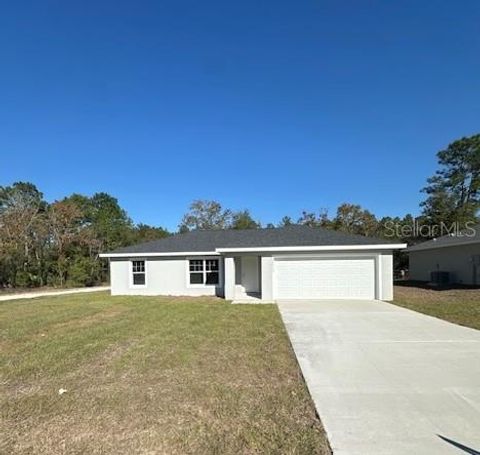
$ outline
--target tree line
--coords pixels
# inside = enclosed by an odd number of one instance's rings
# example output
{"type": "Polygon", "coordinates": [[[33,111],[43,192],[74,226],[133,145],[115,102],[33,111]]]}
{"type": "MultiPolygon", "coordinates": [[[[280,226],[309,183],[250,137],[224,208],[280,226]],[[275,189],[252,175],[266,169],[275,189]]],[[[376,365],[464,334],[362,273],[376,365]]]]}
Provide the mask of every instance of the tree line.
{"type": "Polygon", "coordinates": [[[124,209],[119,206],[117,199],[106,193],[97,193],[90,197],[78,194],[74,194],[61,200],[48,203],[34,184],[26,182],[16,182],[10,186],[0,187],[0,286],[6,287],[67,286],[88,286],[103,282],[106,278],[105,261],[99,260],[98,253],[135,243],[161,238],[170,234],[164,229],[143,224],[134,225],[124,209]]]}
{"type": "MultiPolygon", "coordinates": [[[[134,223],[115,198],[107,193],[96,193],[92,196],[73,194],[59,201],[47,202],[39,189],[31,182],[18,182],[0,188],[0,287],[69,286],[87,286],[101,283],[107,279],[106,263],[97,257],[99,253],[120,247],[157,239],[173,234],[164,228],[134,223]]],[[[234,211],[224,207],[217,201],[195,200],[179,223],[178,232],[200,229],[239,229],[274,228],[297,224],[332,229],[352,234],[381,237],[411,243],[426,239],[424,234],[420,240],[418,231],[411,229],[414,224],[425,226],[456,225],[461,228],[472,222],[477,222],[480,205],[480,134],[455,140],[445,149],[437,153],[439,169],[422,190],[426,197],[421,203],[421,215],[415,219],[411,214],[400,217],[378,217],[358,204],[342,203],[331,217],[325,209],[315,212],[303,211],[297,217],[285,216],[275,224],[269,223],[264,226],[252,216],[249,210],[234,211]]],[[[396,263],[402,265],[406,260],[400,256],[396,263]]]]}
{"type": "Polygon", "coordinates": [[[329,217],[327,209],[316,212],[303,211],[296,219],[287,215],[275,224],[269,223],[263,226],[260,222],[254,219],[248,209],[236,212],[229,209],[224,209],[218,201],[196,200],[190,205],[190,209],[184,216],[179,226],[179,232],[185,232],[198,229],[255,229],[263,227],[268,228],[277,228],[295,225],[304,225],[312,227],[319,227],[331,229],[351,234],[380,237],[396,237],[400,239],[402,235],[396,235],[389,227],[393,225],[406,226],[413,224],[413,215],[407,215],[403,218],[397,217],[385,217],[378,219],[369,211],[356,204],[344,203],[337,208],[335,216],[329,217]]]}

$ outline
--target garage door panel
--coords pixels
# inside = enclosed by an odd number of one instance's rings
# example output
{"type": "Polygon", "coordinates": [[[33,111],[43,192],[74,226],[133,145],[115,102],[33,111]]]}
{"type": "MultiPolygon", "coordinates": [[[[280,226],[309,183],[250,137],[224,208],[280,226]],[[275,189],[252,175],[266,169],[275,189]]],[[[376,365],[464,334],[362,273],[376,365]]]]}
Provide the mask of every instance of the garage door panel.
{"type": "Polygon", "coordinates": [[[373,299],[375,295],[375,262],[373,258],[347,258],[343,259],[331,258],[314,259],[275,259],[276,299],[373,299]]]}

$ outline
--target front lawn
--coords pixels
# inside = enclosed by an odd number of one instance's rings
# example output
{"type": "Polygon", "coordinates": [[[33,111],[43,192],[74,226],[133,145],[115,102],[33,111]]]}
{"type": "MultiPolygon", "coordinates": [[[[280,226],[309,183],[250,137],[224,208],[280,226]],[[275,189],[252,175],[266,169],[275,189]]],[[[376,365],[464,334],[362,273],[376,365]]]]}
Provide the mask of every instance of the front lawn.
{"type": "Polygon", "coordinates": [[[446,320],[461,325],[471,327],[476,329],[480,329],[480,289],[453,289],[439,290],[429,289],[413,286],[395,286],[394,293],[394,304],[446,320]]]}
{"type": "Polygon", "coordinates": [[[25,454],[270,454],[330,454],[325,436],[301,377],[276,306],[270,305],[235,305],[213,298],[112,297],[105,293],[94,293],[0,303],[0,453],[25,454]]]}

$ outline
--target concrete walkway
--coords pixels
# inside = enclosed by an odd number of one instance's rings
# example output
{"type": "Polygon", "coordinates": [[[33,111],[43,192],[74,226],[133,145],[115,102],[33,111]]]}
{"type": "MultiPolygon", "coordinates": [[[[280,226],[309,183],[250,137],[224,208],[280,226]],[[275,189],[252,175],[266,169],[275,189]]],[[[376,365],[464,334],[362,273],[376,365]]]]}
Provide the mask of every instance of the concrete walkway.
{"type": "Polygon", "coordinates": [[[480,331],[462,327],[382,302],[374,301],[327,301],[305,302],[284,301],[278,304],[280,311],[306,382],[328,436],[335,455],[405,455],[480,454],[480,331]]]}
{"type": "Polygon", "coordinates": [[[86,293],[111,290],[109,286],[95,286],[97,287],[77,288],[63,289],[47,291],[37,291],[17,293],[2,295],[0,295],[0,301],[5,301],[21,299],[28,299],[41,297],[48,296],[52,296],[72,294],[79,293],[86,293]]]}

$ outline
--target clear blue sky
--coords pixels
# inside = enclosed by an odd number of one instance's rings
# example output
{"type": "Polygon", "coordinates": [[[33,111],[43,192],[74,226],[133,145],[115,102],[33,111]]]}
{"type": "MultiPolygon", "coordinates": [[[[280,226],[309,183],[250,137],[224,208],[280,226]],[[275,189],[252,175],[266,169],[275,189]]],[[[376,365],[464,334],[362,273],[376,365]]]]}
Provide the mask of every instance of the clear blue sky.
{"type": "Polygon", "coordinates": [[[134,220],[174,228],[193,198],[215,199],[231,209],[251,208],[253,215],[265,223],[278,221],[285,213],[297,217],[301,210],[335,209],[341,202],[359,203],[379,216],[418,213],[419,191],[436,168],[435,153],[456,138],[480,132],[480,2],[476,0],[423,2],[419,1],[225,1],[32,1],[4,2],[0,16],[0,186],[19,180],[34,182],[50,201],[75,192],[90,194],[101,190],[116,196],[134,220]]]}

